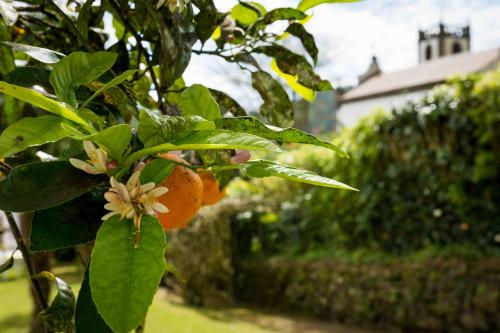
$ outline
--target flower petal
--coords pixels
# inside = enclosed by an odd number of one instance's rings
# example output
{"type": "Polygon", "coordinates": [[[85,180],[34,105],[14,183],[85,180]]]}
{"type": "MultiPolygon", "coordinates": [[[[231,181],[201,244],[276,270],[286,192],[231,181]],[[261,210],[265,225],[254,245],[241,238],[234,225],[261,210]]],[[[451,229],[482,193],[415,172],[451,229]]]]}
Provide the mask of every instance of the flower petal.
{"type": "Polygon", "coordinates": [[[106,220],[110,218],[112,216],[119,214],[119,212],[115,211],[111,211],[113,212],[110,212],[106,214],[102,217],[102,220],[106,220]]]}
{"type": "Polygon", "coordinates": [[[90,141],[85,141],[84,139],[83,144],[83,146],[88,156],[90,156],[95,152],[96,148],[92,142],[90,141]]]}
{"type": "Polygon", "coordinates": [[[168,213],[169,211],[169,209],[164,205],[158,202],[155,202],[152,206],[152,208],[156,211],[160,213],[168,213]]]}
{"type": "Polygon", "coordinates": [[[168,188],[164,187],[158,187],[148,192],[148,196],[152,196],[156,198],[157,197],[161,196],[166,193],[168,192],[168,188]]]}
{"type": "Polygon", "coordinates": [[[148,183],[147,183],[143,185],[141,185],[141,191],[144,192],[148,192],[154,189],[155,185],[155,183],[154,182],[150,182],[148,183]]]}

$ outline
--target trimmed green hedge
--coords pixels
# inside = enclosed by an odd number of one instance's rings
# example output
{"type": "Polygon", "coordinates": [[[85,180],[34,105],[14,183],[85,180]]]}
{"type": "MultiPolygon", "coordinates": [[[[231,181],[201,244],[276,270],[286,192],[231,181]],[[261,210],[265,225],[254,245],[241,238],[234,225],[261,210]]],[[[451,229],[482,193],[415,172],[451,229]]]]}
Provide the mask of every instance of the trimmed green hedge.
{"type": "Polygon", "coordinates": [[[248,261],[241,263],[236,271],[235,284],[235,293],[238,300],[266,306],[301,312],[331,320],[361,326],[388,328],[397,328],[413,332],[500,332],[500,257],[472,260],[453,258],[434,259],[416,262],[398,262],[387,264],[354,265],[340,262],[328,261],[248,261]]]}

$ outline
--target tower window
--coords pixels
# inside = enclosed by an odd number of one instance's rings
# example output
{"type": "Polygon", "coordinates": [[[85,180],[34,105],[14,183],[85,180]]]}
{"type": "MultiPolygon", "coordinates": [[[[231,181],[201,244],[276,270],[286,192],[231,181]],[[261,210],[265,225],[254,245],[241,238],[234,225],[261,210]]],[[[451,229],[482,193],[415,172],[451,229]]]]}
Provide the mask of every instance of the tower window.
{"type": "Polygon", "coordinates": [[[427,60],[431,60],[432,56],[432,49],[430,45],[428,45],[425,50],[425,59],[427,60]]]}
{"type": "Polygon", "coordinates": [[[462,48],[460,44],[458,42],[454,42],[456,43],[453,43],[452,49],[452,53],[455,54],[462,52],[462,48]]]}

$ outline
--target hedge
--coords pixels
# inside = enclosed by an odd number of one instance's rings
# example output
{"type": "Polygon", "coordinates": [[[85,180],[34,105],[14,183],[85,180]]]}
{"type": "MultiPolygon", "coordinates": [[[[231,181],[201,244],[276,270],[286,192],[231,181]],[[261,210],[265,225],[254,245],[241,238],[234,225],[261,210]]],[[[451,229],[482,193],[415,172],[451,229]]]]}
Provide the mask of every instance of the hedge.
{"type": "Polygon", "coordinates": [[[408,332],[500,332],[500,258],[493,257],[479,260],[472,260],[457,258],[439,258],[416,262],[397,262],[386,264],[355,265],[331,261],[313,261],[254,260],[241,263],[236,271],[235,282],[235,294],[240,301],[305,313],[326,319],[355,325],[388,329],[398,328],[408,332]]]}

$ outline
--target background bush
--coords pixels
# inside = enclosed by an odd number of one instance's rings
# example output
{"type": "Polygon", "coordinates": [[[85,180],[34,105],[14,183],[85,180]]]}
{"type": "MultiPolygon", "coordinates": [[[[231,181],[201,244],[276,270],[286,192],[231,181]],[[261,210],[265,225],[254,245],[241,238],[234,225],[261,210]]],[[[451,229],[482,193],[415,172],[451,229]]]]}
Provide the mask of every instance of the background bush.
{"type": "Polygon", "coordinates": [[[431,245],[444,246],[470,243],[482,250],[496,246],[494,239],[500,232],[500,70],[490,73],[460,78],[435,89],[433,93],[421,101],[410,103],[387,116],[380,113],[361,122],[357,127],[343,132],[338,141],[350,154],[351,160],[340,159],[325,149],[307,146],[293,149],[284,156],[281,161],[313,170],[320,174],[337,179],[358,188],[361,192],[327,190],[266,179],[239,189],[242,197],[266,193],[264,202],[281,208],[275,216],[252,212],[241,215],[241,226],[246,232],[242,234],[242,243],[248,243],[248,238],[253,239],[253,247],[239,250],[244,254],[300,256],[317,252],[330,253],[340,249],[370,248],[393,254],[408,254],[431,245]],[[246,222],[255,227],[250,234],[246,222]]]}
{"type": "Polygon", "coordinates": [[[305,168],[357,187],[361,192],[328,190],[272,179],[253,180],[249,182],[234,182],[229,190],[232,198],[204,211],[191,228],[170,234],[168,255],[178,272],[185,297],[190,303],[201,304],[214,296],[299,311],[329,319],[360,325],[394,327],[410,331],[490,332],[499,331],[500,293],[499,249],[500,219],[500,71],[459,78],[437,88],[428,97],[386,114],[380,112],[360,122],[357,127],[343,131],[337,140],[350,154],[351,160],[342,159],[325,149],[308,146],[291,146],[280,162],[305,168]]]}

